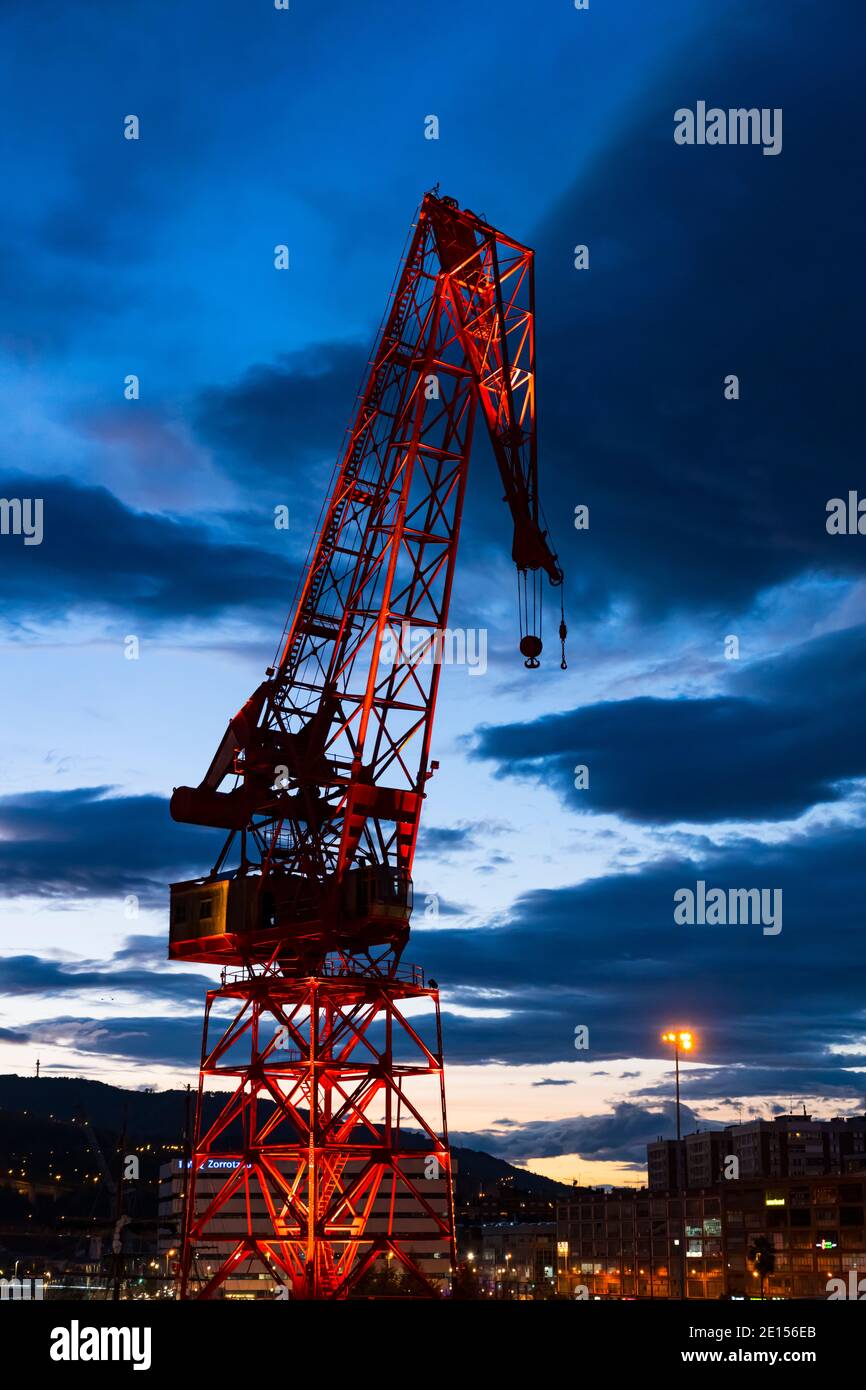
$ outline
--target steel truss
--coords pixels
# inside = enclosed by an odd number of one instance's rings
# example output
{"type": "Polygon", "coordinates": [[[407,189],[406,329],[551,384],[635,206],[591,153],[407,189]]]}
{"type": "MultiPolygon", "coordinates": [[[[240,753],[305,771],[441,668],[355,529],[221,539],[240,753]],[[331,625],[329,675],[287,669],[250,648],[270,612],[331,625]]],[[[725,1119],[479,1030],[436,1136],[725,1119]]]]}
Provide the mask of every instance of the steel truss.
{"type": "Polygon", "coordinates": [[[418,972],[401,971],[402,979],[346,974],[291,981],[274,973],[241,971],[236,979],[208,993],[186,1213],[180,1296],[203,1299],[217,1297],[230,1281],[259,1271],[272,1297],[283,1286],[296,1298],[346,1298],[380,1256],[402,1268],[417,1295],[437,1295],[446,1284],[455,1261],[452,1181],[446,1119],[438,990],[424,985],[418,972]],[[212,1086],[232,1083],[213,1116],[212,1086]]]}

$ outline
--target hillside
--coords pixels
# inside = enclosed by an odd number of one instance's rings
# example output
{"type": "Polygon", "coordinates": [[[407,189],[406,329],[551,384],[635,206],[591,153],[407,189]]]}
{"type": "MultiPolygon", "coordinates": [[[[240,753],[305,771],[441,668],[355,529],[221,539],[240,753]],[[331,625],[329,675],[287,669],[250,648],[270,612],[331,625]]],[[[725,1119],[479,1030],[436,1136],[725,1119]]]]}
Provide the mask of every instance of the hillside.
{"type": "MultiPolygon", "coordinates": [[[[24,1077],[8,1074],[0,1076],[0,1154],[11,1149],[30,1152],[37,1158],[43,1140],[44,1120],[53,1120],[63,1126],[87,1117],[107,1149],[125,1126],[130,1144],[174,1145],[181,1141],[188,1098],[184,1090],[152,1091],[131,1090],[77,1077],[24,1077]]],[[[569,1194],[569,1186],[516,1167],[485,1152],[454,1146],[458,1175],[458,1189],[468,1192],[480,1185],[508,1181],[521,1190],[552,1200],[569,1194]]],[[[215,1110],[216,1098],[211,1098],[215,1110]]]]}

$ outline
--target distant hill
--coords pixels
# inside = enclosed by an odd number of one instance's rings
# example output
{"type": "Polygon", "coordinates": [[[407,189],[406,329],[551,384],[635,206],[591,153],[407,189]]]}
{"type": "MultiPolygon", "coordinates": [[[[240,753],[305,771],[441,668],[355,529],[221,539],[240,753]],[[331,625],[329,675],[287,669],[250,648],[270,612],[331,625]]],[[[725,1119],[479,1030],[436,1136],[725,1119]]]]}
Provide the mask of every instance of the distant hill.
{"type": "MultiPolygon", "coordinates": [[[[125,1125],[130,1142],[178,1143],[184,1125],[188,1094],[183,1090],[151,1091],[131,1090],[77,1077],[26,1077],[10,1074],[0,1075],[0,1149],[13,1136],[24,1144],[28,1130],[27,1116],[39,1121],[52,1118],[63,1123],[86,1117],[101,1134],[118,1135],[125,1125]]],[[[570,1186],[516,1167],[485,1152],[454,1146],[460,1188],[465,1191],[500,1180],[509,1180],[514,1187],[551,1200],[570,1194],[570,1186]]],[[[216,1096],[209,1097],[209,1108],[215,1113],[220,1101],[216,1096]]]]}
{"type": "Polygon", "coordinates": [[[65,1121],[86,1117],[97,1128],[119,1133],[126,1123],[130,1137],[143,1141],[174,1137],[182,1133],[188,1096],[184,1090],[142,1091],[120,1088],[102,1082],[73,1077],[23,1077],[13,1074],[0,1075],[0,1111],[26,1112],[65,1121]]]}
{"type": "Polygon", "coordinates": [[[465,1178],[475,1185],[482,1183],[490,1184],[498,1180],[511,1180],[515,1187],[541,1197],[553,1200],[562,1199],[572,1194],[571,1186],[515,1166],[484,1151],[480,1151],[454,1145],[451,1150],[458,1157],[458,1171],[461,1178],[465,1178]]]}

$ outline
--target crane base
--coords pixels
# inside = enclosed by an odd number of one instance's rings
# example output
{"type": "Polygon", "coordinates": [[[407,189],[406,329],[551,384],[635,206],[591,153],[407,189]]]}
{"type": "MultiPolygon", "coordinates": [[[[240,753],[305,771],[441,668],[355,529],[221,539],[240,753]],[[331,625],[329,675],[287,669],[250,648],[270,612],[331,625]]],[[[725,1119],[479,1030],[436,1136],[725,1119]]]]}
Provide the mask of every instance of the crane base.
{"type": "Polygon", "coordinates": [[[199,1090],[189,1164],[181,1270],[181,1298],[248,1297],[341,1299],[357,1292],[438,1296],[447,1292],[455,1258],[452,1174],[447,1134],[438,990],[424,985],[417,970],[379,977],[350,972],[301,980],[245,969],[207,996],[199,1090]]]}

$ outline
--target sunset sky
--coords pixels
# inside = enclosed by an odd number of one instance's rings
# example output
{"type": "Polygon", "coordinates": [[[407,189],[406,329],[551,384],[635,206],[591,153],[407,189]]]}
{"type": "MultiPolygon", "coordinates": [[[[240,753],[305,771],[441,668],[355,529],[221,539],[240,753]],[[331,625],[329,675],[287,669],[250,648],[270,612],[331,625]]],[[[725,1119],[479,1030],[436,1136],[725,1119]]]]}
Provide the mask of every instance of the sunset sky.
{"type": "Polygon", "coordinates": [[[43,544],[0,535],[0,661],[5,748],[0,778],[0,1071],[88,1076],[135,1087],[193,1080],[209,971],[166,963],[168,883],[210,866],[215,834],[172,824],[166,806],[173,785],[199,781],[226,726],[269,665],[408,231],[423,192],[435,184],[537,251],[539,460],[543,498],[566,572],[570,669],[559,671],[551,609],[544,666],[528,673],[519,659],[509,524],[486,441],[476,437],[451,623],[488,632],[488,671],[445,667],[432,749],[442,766],[431,784],[414,872],[419,913],[409,951],[442,985],[450,1124],[456,1139],[558,1177],[639,1182],[646,1141],[673,1133],[671,1062],[658,1038],[665,1026],[691,1024],[700,1046],[684,1077],[685,1129],[798,1106],[826,1115],[864,1110],[866,1033],[863,975],[866,754],[866,536],[828,536],[826,502],[866,487],[862,419],[863,259],[863,43],[857,8],[841,0],[595,2],[501,0],[494,6],[294,0],[286,13],[261,0],[127,6],[92,0],[42,10],[11,0],[0,19],[0,147],[7,196],[0,259],[0,496],[44,499],[43,544]],[[783,151],[675,145],[674,110],[699,102],[784,110],[783,151]],[[784,927],[676,925],[672,895],[696,885],[782,890],[784,927]],[[122,138],[126,115],[140,117],[140,139],[122,138]],[[575,245],[590,247],[589,270],[574,269],[575,245]],[[140,378],[140,400],[124,400],[125,377],[140,378]],[[290,270],[273,268],[279,243],[290,247],[290,270]],[[289,531],[273,527],[277,505],[290,507],[289,531]],[[571,524],[578,504],[590,507],[589,530],[571,524]],[[739,376],[740,399],[724,399],[727,374],[739,376]],[[589,1051],[574,1050],[576,1026],[589,1027],[589,1051]],[[574,788],[575,765],[590,767],[590,787],[574,788]],[[439,140],[424,139],[427,115],[439,116],[439,140]]]}

